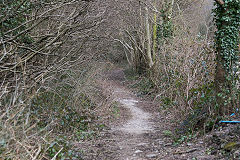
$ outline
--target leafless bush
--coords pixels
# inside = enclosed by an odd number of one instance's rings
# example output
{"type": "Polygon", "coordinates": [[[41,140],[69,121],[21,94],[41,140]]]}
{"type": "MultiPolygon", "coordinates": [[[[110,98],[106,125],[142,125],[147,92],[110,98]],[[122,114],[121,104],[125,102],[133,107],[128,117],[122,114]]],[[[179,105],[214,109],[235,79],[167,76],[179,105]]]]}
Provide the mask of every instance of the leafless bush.
{"type": "Polygon", "coordinates": [[[1,114],[0,121],[0,158],[15,159],[43,159],[56,158],[63,155],[63,152],[67,152],[65,142],[56,142],[59,133],[76,133],[79,129],[73,126],[67,118],[69,115],[74,121],[74,117],[83,117],[82,123],[87,125],[88,121],[85,117],[94,118],[90,110],[94,102],[93,96],[89,95],[91,76],[91,68],[94,64],[94,61],[104,49],[102,41],[107,36],[101,32],[105,19],[106,10],[108,5],[104,1],[104,5],[99,1],[78,1],[72,0],[48,2],[49,1],[33,1],[23,0],[20,2],[16,1],[17,7],[8,12],[7,9],[0,18],[1,23],[13,19],[15,15],[19,14],[25,20],[11,28],[6,28],[1,31],[0,44],[0,77],[0,96],[1,100],[0,105],[0,110],[1,114]],[[19,9],[28,5],[32,6],[30,10],[26,12],[19,9]],[[65,118],[64,125],[61,120],[65,118]]]}
{"type": "MultiPolygon", "coordinates": [[[[209,15],[210,9],[206,10],[203,8],[198,9],[199,5],[194,4],[196,9],[192,11],[186,10],[181,11],[173,18],[174,30],[174,37],[163,40],[159,47],[159,55],[151,77],[156,86],[158,87],[159,93],[155,98],[155,100],[159,99],[162,101],[162,105],[167,107],[172,106],[174,110],[178,113],[180,112],[183,117],[190,112],[194,111],[198,105],[199,100],[203,93],[204,88],[210,88],[213,86],[215,67],[215,53],[212,45],[213,43],[212,30],[206,15],[209,15]],[[200,25],[204,25],[204,34],[201,29],[200,25]],[[199,16],[199,12],[202,12],[203,17],[199,16]],[[191,22],[189,18],[192,18],[191,22]]],[[[205,110],[210,110],[212,106],[206,106],[205,110]]]]}

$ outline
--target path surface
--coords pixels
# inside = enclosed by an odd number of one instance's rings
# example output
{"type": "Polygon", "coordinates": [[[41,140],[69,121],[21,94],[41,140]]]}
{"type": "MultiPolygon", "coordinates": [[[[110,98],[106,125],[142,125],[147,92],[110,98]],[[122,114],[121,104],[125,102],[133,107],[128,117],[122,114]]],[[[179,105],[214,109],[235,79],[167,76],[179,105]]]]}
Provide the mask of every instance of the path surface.
{"type": "Polygon", "coordinates": [[[138,103],[139,101],[134,98],[130,98],[126,99],[119,98],[117,101],[119,102],[130,111],[131,118],[124,124],[120,127],[115,127],[111,128],[114,130],[118,130],[126,133],[133,134],[141,134],[149,132],[153,130],[152,124],[149,121],[151,114],[148,113],[139,108],[138,107],[138,103]]]}
{"type": "Polygon", "coordinates": [[[145,137],[150,133],[154,133],[154,122],[152,122],[152,114],[142,109],[144,106],[144,102],[139,99],[132,93],[122,86],[113,83],[112,81],[110,86],[113,85],[111,92],[112,92],[113,100],[119,103],[119,105],[125,112],[128,116],[124,121],[118,122],[113,124],[110,131],[114,138],[116,144],[119,148],[118,152],[113,159],[126,160],[141,160],[151,158],[156,158],[158,155],[158,151],[154,151],[152,152],[147,149],[152,141],[145,137]]]}
{"type": "Polygon", "coordinates": [[[85,159],[98,160],[173,160],[177,159],[186,160],[192,160],[193,158],[197,158],[197,160],[208,160],[215,159],[211,156],[205,154],[204,142],[199,138],[197,143],[188,142],[178,146],[173,146],[171,137],[164,135],[163,131],[167,130],[171,130],[171,122],[173,119],[171,114],[167,112],[160,112],[159,106],[150,101],[146,101],[138,97],[131,91],[123,85],[124,75],[121,69],[112,70],[111,72],[106,80],[100,84],[104,91],[108,96],[111,101],[117,103],[120,110],[120,113],[118,118],[110,124],[110,129],[104,134],[103,138],[93,142],[95,149],[91,151],[92,157],[85,159]]]}
{"type": "Polygon", "coordinates": [[[116,149],[113,154],[113,159],[120,160],[135,160],[156,159],[159,155],[158,149],[153,147],[153,143],[152,139],[157,138],[152,135],[156,135],[156,124],[153,120],[156,115],[153,115],[150,111],[154,104],[150,102],[147,102],[139,98],[132,92],[124,86],[121,82],[125,80],[123,71],[121,69],[117,69],[110,72],[107,79],[106,83],[104,87],[108,91],[111,96],[112,101],[117,102],[120,108],[121,112],[120,118],[112,124],[110,132],[111,136],[114,140],[114,144],[116,149]],[[146,109],[150,109],[149,111],[146,109]]]}
{"type": "MultiPolygon", "coordinates": [[[[138,149],[142,146],[144,146],[149,145],[149,141],[143,137],[143,134],[149,133],[154,131],[154,127],[152,122],[151,121],[151,114],[147,112],[140,108],[141,104],[141,101],[137,99],[134,95],[127,91],[126,89],[118,87],[115,87],[112,93],[112,96],[115,97],[115,101],[119,102],[121,106],[127,109],[129,113],[128,114],[130,115],[128,120],[118,126],[112,126],[112,130],[113,134],[117,135],[116,137],[118,146],[121,151],[120,150],[120,155],[116,157],[116,159],[129,160],[138,160],[142,159],[144,153],[143,152],[145,151],[138,149]]],[[[157,154],[149,154],[144,156],[152,157],[152,158],[157,156],[157,154]]]]}

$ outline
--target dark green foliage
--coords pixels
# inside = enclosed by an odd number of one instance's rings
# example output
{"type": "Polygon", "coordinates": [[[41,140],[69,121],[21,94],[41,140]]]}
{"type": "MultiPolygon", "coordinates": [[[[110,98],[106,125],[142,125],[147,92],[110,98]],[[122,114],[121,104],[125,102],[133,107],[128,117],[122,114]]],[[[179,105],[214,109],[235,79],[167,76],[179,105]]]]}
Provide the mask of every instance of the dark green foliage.
{"type": "Polygon", "coordinates": [[[213,82],[209,84],[204,84],[201,86],[197,88],[192,88],[190,91],[191,97],[194,98],[194,106],[196,106],[198,108],[209,107],[213,104],[215,103],[214,90],[214,86],[213,82]]]}
{"type": "Polygon", "coordinates": [[[214,85],[215,84],[211,83],[206,85],[205,84],[197,88],[194,88],[190,90],[190,94],[189,98],[193,99],[193,104],[194,106],[192,112],[186,116],[186,118],[180,125],[176,130],[177,135],[178,134],[185,134],[188,132],[193,132],[193,131],[198,129],[202,129],[205,127],[206,131],[210,131],[215,124],[215,120],[213,121],[212,119],[216,118],[211,116],[209,112],[211,110],[213,110],[216,103],[216,101],[214,89],[214,85]]]}
{"type": "Polygon", "coordinates": [[[158,35],[157,33],[158,40],[162,39],[163,38],[169,38],[173,36],[173,24],[171,20],[166,20],[162,25],[158,25],[157,27],[157,31],[158,35]]]}
{"type": "Polygon", "coordinates": [[[207,116],[207,112],[205,110],[199,109],[195,109],[193,112],[186,116],[186,118],[180,125],[176,130],[176,133],[179,135],[185,134],[189,132],[190,133],[192,133],[196,128],[200,129],[198,128],[203,128],[203,122],[206,120],[207,116]]]}
{"type": "MultiPolygon", "coordinates": [[[[223,109],[226,105],[228,107],[227,110],[231,110],[235,106],[239,105],[239,91],[236,87],[236,84],[238,77],[236,74],[237,70],[237,62],[239,62],[239,51],[238,49],[240,40],[239,36],[240,26],[240,0],[224,0],[224,5],[219,5],[221,4],[216,3],[216,7],[213,11],[215,15],[214,19],[217,27],[217,30],[215,34],[216,44],[216,49],[218,53],[217,58],[218,62],[217,67],[217,72],[215,81],[217,82],[216,88],[217,102],[217,109],[220,112],[224,112],[223,109]],[[225,71],[224,76],[226,77],[217,76],[222,74],[223,71],[220,72],[221,68],[225,71]],[[220,79],[224,79],[225,77],[225,81],[220,79]],[[219,68],[218,66],[223,66],[219,68]],[[220,88],[217,86],[221,86],[220,88]]],[[[221,113],[224,114],[226,113],[221,113]]]]}
{"type": "Polygon", "coordinates": [[[136,72],[133,68],[128,68],[124,70],[124,74],[128,80],[136,80],[138,78],[138,74],[136,72]]]}
{"type": "Polygon", "coordinates": [[[238,60],[239,60],[239,56],[238,45],[240,41],[239,40],[240,20],[240,1],[238,0],[224,0],[225,4],[221,7],[218,3],[216,9],[214,9],[216,25],[218,30],[217,30],[215,34],[216,38],[217,50],[221,50],[221,52],[220,53],[224,60],[224,66],[228,73],[231,75],[233,67],[238,60]]]}
{"type": "Polygon", "coordinates": [[[173,35],[173,30],[174,26],[171,18],[171,13],[169,13],[169,10],[171,6],[170,5],[172,4],[167,4],[161,11],[161,16],[163,21],[162,24],[157,26],[157,35],[158,41],[161,41],[161,39],[166,38],[171,38],[173,35]]]}
{"type": "Polygon", "coordinates": [[[51,159],[52,158],[58,153],[58,156],[57,154],[56,159],[63,160],[65,159],[80,160],[82,159],[81,156],[80,152],[78,151],[73,150],[74,148],[67,138],[65,137],[57,137],[52,143],[47,146],[48,150],[47,148],[48,155],[51,159]]]}
{"type": "Polygon", "coordinates": [[[144,78],[146,77],[142,78],[141,79],[138,83],[137,83],[132,86],[133,88],[137,88],[138,90],[138,95],[140,96],[145,95],[149,95],[155,90],[154,86],[155,86],[152,81],[148,78],[144,78]]]}
{"type": "MultiPolygon", "coordinates": [[[[26,20],[27,22],[28,14],[30,14],[32,10],[32,3],[28,0],[1,0],[0,3],[0,37],[2,37],[4,41],[6,39],[4,38],[16,36],[17,35],[23,31],[28,27],[30,27],[30,24],[25,24],[26,20]]],[[[32,42],[32,39],[25,33],[17,38],[17,39],[19,42],[30,43],[32,42]]]]}
{"type": "Polygon", "coordinates": [[[79,130],[86,131],[91,120],[95,117],[86,111],[92,109],[95,107],[95,106],[87,96],[81,93],[75,98],[73,94],[73,89],[70,85],[65,85],[56,89],[58,90],[54,92],[52,91],[45,91],[41,93],[35,98],[33,100],[31,109],[34,116],[36,116],[39,120],[38,124],[42,129],[52,122],[56,122],[58,124],[55,129],[58,129],[58,131],[66,132],[70,131],[79,130]],[[77,101],[76,105],[73,103],[77,101]]]}
{"type": "Polygon", "coordinates": [[[162,98],[162,103],[166,106],[167,106],[171,105],[172,101],[169,97],[166,97],[162,98]]]}

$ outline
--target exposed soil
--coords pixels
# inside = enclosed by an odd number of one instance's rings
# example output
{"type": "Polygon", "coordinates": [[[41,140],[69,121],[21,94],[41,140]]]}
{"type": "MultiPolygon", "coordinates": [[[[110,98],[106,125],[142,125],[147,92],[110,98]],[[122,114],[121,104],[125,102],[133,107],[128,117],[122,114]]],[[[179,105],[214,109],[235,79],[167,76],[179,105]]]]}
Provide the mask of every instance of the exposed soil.
{"type": "Polygon", "coordinates": [[[109,118],[109,127],[107,130],[103,131],[101,137],[81,146],[89,154],[83,159],[100,160],[176,160],[174,159],[190,160],[194,159],[201,160],[206,160],[219,159],[219,157],[213,155],[209,152],[207,152],[210,139],[208,138],[196,138],[179,145],[173,145],[172,135],[166,135],[165,130],[173,131],[175,126],[172,123],[177,115],[173,115],[169,112],[161,110],[159,106],[150,101],[141,99],[135,95],[132,91],[125,87],[123,82],[125,79],[123,71],[120,69],[115,69],[107,74],[107,79],[99,82],[99,84],[103,90],[104,94],[108,97],[108,100],[118,104],[118,111],[114,118],[109,118]]]}
{"type": "Polygon", "coordinates": [[[175,159],[191,159],[193,158],[209,160],[215,158],[212,156],[206,155],[203,141],[194,142],[183,144],[177,147],[172,145],[172,138],[163,134],[163,131],[168,130],[174,130],[171,121],[174,117],[169,113],[160,111],[158,106],[152,102],[141,99],[135,95],[127,88],[122,84],[125,79],[123,71],[120,69],[115,69],[107,74],[107,80],[100,82],[101,85],[105,93],[113,102],[117,102],[119,107],[119,116],[109,124],[110,128],[106,131],[101,139],[95,143],[94,154],[88,159],[121,160],[133,160],[164,159],[168,160],[175,159]]]}

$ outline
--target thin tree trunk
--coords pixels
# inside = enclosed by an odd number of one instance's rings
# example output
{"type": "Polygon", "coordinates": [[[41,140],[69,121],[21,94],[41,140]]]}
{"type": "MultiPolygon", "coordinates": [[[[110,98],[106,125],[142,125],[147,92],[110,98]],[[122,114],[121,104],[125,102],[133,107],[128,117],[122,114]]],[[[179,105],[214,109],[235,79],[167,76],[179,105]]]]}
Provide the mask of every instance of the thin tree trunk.
{"type": "MultiPolygon", "coordinates": [[[[157,60],[156,59],[156,55],[157,43],[157,14],[155,11],[154,15],[154,19],[153,30],[153,61],[157,60]]],[[[154,6],[156,9],[156,0],[154,0],[154,6]]]]}
{"type": "Polygon", "coordinates": [[[147,56],[148,66],[151,68],[153,66],[153,62],[151,54],[151,41],[150,30],[148,18],[149,18],[148,14],[148,10],[146,6],[145,9],[146,12],[145,17],[145,23],[146,31],[147,45],[147,56]]]}

